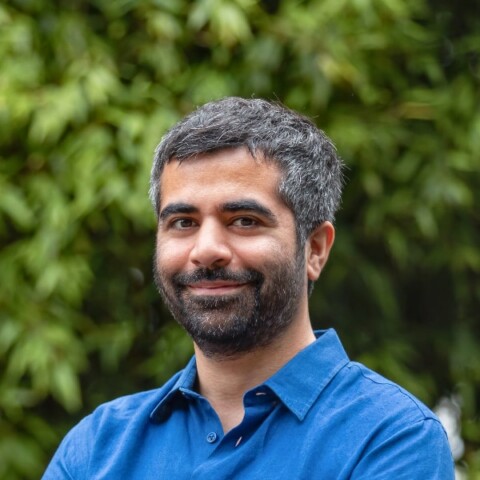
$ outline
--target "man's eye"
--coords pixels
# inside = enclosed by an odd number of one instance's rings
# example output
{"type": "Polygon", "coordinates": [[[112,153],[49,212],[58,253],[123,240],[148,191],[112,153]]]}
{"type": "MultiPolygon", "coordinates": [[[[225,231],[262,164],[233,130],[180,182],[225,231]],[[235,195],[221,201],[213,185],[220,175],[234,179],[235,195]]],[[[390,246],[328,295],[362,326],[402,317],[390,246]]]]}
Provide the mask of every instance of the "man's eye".
{"type": "Polygon", "coordinates": [[[170,225],[172,228],[179,229],[187,229],[191,228],[195,225],[194,224],[193,220],[189,219],[179,219],[172,221],[170,225]]]}
{"type": "Polygon", "coordinates": [[[231,223],[235,226],[242,227],[251,227],[257,225],[258,223],[255,219],[247,217],[241,217],[236,219],[231,223]]]}

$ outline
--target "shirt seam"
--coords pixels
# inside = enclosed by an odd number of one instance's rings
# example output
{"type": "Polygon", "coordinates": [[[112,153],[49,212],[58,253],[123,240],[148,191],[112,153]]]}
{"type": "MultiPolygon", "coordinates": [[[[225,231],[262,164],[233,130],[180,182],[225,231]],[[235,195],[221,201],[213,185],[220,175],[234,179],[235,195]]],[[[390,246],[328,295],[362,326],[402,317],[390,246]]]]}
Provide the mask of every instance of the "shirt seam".
{"type": "Polygon", "coordinates": [[[440,423],[439,420],[432,416],[426,414],[424,411],[425,408],[420,405],[418,401],[401,387],[385,378],[382,382],[367,376],[360,365],[355,362],[349,362],[349,367],[355,367],[359,371],[363,378],[369,381],[378,385],[388,385],[397,391],[409,400],[414,405],[421,415],[423,417],[419,421],[425,420],[429,419],[440,423]]]}

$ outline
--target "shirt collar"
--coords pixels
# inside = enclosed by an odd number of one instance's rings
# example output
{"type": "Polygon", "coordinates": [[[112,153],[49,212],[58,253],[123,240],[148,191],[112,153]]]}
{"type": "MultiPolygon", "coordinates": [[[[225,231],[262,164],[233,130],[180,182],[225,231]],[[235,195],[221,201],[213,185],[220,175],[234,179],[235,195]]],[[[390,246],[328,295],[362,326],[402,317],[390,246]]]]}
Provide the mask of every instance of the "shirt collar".
{"type": "MultiPolygon", "coordinates": [[[[347,364],[349,360],[334,329],[315,331],[316,341],[301,351],[277,372],[264,383],[297,418],[302,421],[315,401],[322,391],[341,368],[347,364]]],[[[156,422],[161,422],[169,416],[176,402],[186,394],[193,397],[198,395],[194,390],[197,372],[195,356],[193,356],[185,368],[179,374],[173,385],[163,392],[164,395],[152,412],[150,418],[156,422]]]]}
{"type": "Polygon", "coordinates": [[[300,421],[304,419],[309,410],[320,394],[341,368],[348,363],[349,359],[334,329],[315,331],[316,341],[301,351],[269,379],[265,383],[277,396],[282,402],[300,421]]]}
{"type": "Polygon", "coordinates": [[[162,422],[169,416],[176,401],[182,398],[182,393],[188,392],[192,395],[198,395],[193,391],[196,380],[197,373],[195,356],[192,357],[186,367],[180,372],[179,372],[177,380],[163,392],[163,396],[150,415],[151,420],[158,423],[162,422]]]}

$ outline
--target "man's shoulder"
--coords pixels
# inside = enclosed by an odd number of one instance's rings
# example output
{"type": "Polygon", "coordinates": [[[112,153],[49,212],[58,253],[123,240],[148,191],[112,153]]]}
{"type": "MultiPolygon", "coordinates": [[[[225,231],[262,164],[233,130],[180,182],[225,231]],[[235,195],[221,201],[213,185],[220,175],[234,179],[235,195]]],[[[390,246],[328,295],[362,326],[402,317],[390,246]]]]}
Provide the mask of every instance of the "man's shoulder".
{"type": "Polygon", "coordinates": [[[408,391],[393,381],[372,370],[361,363],[350,361],[345,367],[344,372],[345,378],[349,378],[356,393],[358,403],[366,408],[373,409],[379,416],[384,414],[389,416],[397,414],[401,414],[404,421],[408,421],[412,422],[432,419],[438,421],[434,413],[420,400],[408,391]]]}
{"type": "Polygon", "coordinates": [[[348,478],[386,478],[385,472],[392,471],[392,476],[396,478],[416,478],[453,478],[453,462],[444,428],[434,413],[412,394],[394,382],[359,363],[349,361],[341,369],[318,400],[311,428],[320,428],[323,434],[328,430],[328,435],[324,435],[330,443],[330,448],[335,454],[338,465],[346,465],[355,475],[348,478]],[[339,444],[343,445],[341,450],[335,449],[339,444]]]}
{"type": "Polygon", "coordinates": [[[102,404],[73,427],[64,438],[44,475],[43,480],[62,478],[92,478],[90,468],[94,468],[97,463],[101,465],[116,461],[117,456],[122,454],[123,448],[132,448],[140,439],[151,423],[151,416],[156,407],[168,394],[174,386],[182,372],[181,370],[159,388],[123,396],[102,404]]]}
{"type": "Polygon", "coordinates": [[[154,411],[156,406],[165,398],[172,389],[182,372],[183,371],[179,371],[160,387],[149,390],[126,395],[117,398],[99,405],[91,413],[86,416],[75,426],[70,431],[64,441],[77,442],[82,442],[87,439],[91,442],[101,441],[107,438],[113,438],[128,430],[132,431],[145,428],[151,421],[151,416],[154,411]]]}

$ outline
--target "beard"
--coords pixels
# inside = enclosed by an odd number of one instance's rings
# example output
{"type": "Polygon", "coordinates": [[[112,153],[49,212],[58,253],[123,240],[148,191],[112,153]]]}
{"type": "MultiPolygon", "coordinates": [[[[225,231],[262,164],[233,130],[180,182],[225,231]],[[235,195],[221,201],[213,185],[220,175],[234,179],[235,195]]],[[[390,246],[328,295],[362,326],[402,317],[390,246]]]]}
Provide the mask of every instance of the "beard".
{"type": "Polygon", "coordinates": [[[212,269],[200,268],[188,273],[177,272],[170,274],[160,268],[156,253],[154,265],[154,279],[161,296],[177,322],[183,327],[206,356],[216,356],[229,357],[252,351],[270,344],[283,333],[292,323],[298,310],[305,287],[306,279],[303,256],[301,250],[290,260],[276,259],[262,265],[264,273],[254,269],[246,269],[239,271],[232,271],[223,267],[212,269]],[[190,292],[188,286],[198,282],[216,280],[232,281],[244,284],[237,293],[225,295],[195,295],[190,292]]]}

